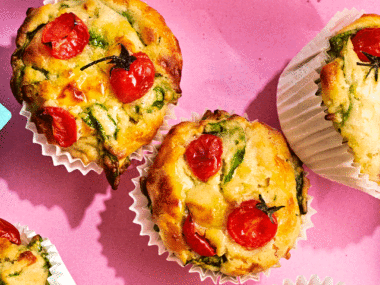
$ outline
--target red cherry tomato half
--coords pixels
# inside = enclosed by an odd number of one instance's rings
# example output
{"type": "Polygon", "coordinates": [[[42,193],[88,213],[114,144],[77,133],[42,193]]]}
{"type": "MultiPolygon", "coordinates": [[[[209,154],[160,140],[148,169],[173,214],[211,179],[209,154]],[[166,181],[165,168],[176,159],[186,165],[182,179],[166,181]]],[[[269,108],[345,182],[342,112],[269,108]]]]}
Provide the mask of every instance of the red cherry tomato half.
{"type": "Polygon", "coordinates": [[[145,53],[140,52],[132,55],[137,59],[132,62],[128,70],[121,68],[116,68],[112,70],[110,80],[111,86],[114,92],[119,100],[124,103],[129,103],[134,101],[144,96],[153,85],[155,76],[155,69],[153,63],[145,53]]]}
{"type": "Polygon", "coordinates": [[[190,143],[186,150],[185,155],[187,161],[193,173],[201,180],[205,182],[212,176],[218,172],[221,167],[221,158],[223,151],[222,140],[218,137],[214,135],[208,134],[203,134],[198,138],[190,143]]]}
{"type": "Polygon", "coordinates": [[[246,248],[253,249],[262,247],[272,240],[277,231],[277,220],[274,214],[272,217],[274,222],[273,224],[267,214],[257,208],[256,205],[260,201],[252,200],[244,202],[230,213],[227,223],[227,229],[230,236],[239,244],[246,248]]]}
{"type": "Polygon", "coordinates": [[[57,143],[62,147],[70,147],[73,143],[77,141],[77,128],[75,118],[66,110],[62,108],[56,107],[45,107],[42,112],[40,116],[47,116],[51,119],[53,135],[57,143]]]}
{"type": "Polygon", "coordinates": [[[372,55],[376,56],[380,56],[380,28],[366,28],[357,32],[355,36],[352,38],[352,42],[354,47],[354,50],[357,54],[360,60],[364,62],[369,62],[369,59],[361,52],[365,52],[372,55]]]}
{"type": "Polygon", "coordinates": [[[47,24],[43,31],[42,36],[42,42],[46,47],[49,51],[52,56],[58,59],[69,59],[81,53],[86,45],[88,44],[90,36],[87,27],[80,18],[79,18],[73,13],[65,13],[58,17],[54,20],[47,24]]]}
{"type": "Polygon", "coordinates": [[[183,233],[185,237],[186,242],[190,247],[191,249],[197,253],[202,256],[213,256],[216,254],[215,250],[210,244],[206,238],[200,235],[196,232],[195,225],[190,214],[188,216],[185,221],[183,227],[183,233]]]}
{"type": "Polygon", "coordinates": [[[21,243],[20,234],[16,227],[15,227],[10,223],[0,218],[0,237],[8,239],[9,241],[15,244],[20,245],[21,243]]]}

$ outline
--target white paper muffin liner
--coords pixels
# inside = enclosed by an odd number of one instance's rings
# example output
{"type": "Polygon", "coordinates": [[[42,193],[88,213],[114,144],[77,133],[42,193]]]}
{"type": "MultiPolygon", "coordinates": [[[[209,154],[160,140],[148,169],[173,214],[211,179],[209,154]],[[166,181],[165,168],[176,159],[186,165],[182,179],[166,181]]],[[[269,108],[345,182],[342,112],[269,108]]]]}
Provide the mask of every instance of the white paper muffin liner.
{"type": "Polygon", "coordinates": [[[335,285],[344,285],[346,284],[342,282],[336,283],[335,284],[333,280],[331,277],[327,277],[323,280],[321,281],[317,275],[312,275],[309,281],[308,282],[304,276],[298,276],[296,280],[296,282],[293,282],[289,279],[285,279],[283,285],[335,285]]]}
{"type": "Polygon", "coordinates": [[[280,76],[277,94],[277,106],[280,124],[283,132],[293,150],[306,166],[316,173],[326,178],[363,191],[375,197],[380,199],[380,187],[377,183],[370,181],[367,174],[360,173],[360,166],[353,162],[354,158],[348,145],[342,142],[342,137],[334,128],[332,122],[325,120],[325,107],[321,106],[322,100],[321,96],[316,96],[319,87],[316,82],[320,77],[319,72],[328,57],[326,51],[330,48],[329,40],[335,33],[361,16],[365,12],[354,9],[349,10],[345,10],[336,14],[329,22],[324,29],[293,58],[280,76]]]}
{"type": "MultiPolygon", "coordinates": [[[[140,176],[131,180],[135,184],[135,189],[130,194],[134,201],[130,208],[136,215],[136,216],[133,222],[141,226],[140,236],[149,236],[148,246],[157,246],[159,255],[168,252],[167,260],[177,262],[180,266],[184,267],[180,259],[176,257],[174,253],[169,252],[165,247],[158,232],[153,229],[154,223],[152,220],[151,213],[147,206],[148,202],[147,197],[141,192],[140,183],[141,177],[145,177],[149,171],[149,167],[153,164],[154,159],[165,135],[170,128],[167,128],[162,134],[162,141],[152,144],[153,150],[151,153],[146,153],[144,157],[145,159],[143,164],[137,167],[140,176]]],[[[260,280],[260,273],[254,273],[239,277],[230,276],[220,273],[216,273],[193,264],[189,270],[190,273],[198,273],[201,280],[203,281],[210,277],[215,284],[223,284],[227,282],[231,282],[235,284],[241,284],[249,280],[258,281],[260,280]]],[[[308,213],[302,216],[302,223],[300,232],[293,247],[293,251],[295,249],[299,240],[307,240],[306,231],[314,226],[311,220],[311,216],[315,214],[316,210],[311,207],[311,202],[314,198],[308,195],[308,213]]],[[[196,113],[192,112],[191,119],[187,119],[181,118],[180,121],[191,121],[195,122],[200,120],[202,116],[196,113]]],[[[262,272],[265,276],[269,277],[270,273],[270,269],[262,272]]],[[[271,268],[281,267],[280,262],[279,262],[271,268]]]]}
{"type": "MultiPolygon", "coordinates": [[[[41,145],[42,149],[42,154],[45,156],[49,156],[52,158],[54,166],[62,165],[65,166],[68,172],[71,172],[75,170],[79,170],[83,175],[89,174],[87,172],[94,171],[99,174],[104,170],[104,169],[94,162],[85,165],[80,158],[73,158],[71,154],[60,147],[56,145],[49,144],[45,135],[43,134],[38,134],[36,126],[31,120],[31,113],[28,108],[28,106],[24,101],[22,108],[20,112],[21,115],[27,118],[26,129],[27,129],[33,132],[33,143],[41,145]]],[[[157,133],[152,142],[157,141],[161,141],[161,134],[160,129],[164,130],[166,128],[167,124],[166,120],[173,118],[174,114],[173,111],[174,105],[169,103],[167,110],[164,120],[163,124],[157,133]]],[[[144,152],[148,152],[152,150],[152,148],[149,144],[144,146],[143,146],[130,155],[130,160],[134,159],[140,161],[143,159],[144,152]]]]}
{"type": "MultiPolygon", "coordinates": [[[[53,166],[64,165],[68,172],[71,172],[75,170],[78,170],[84,175],[88,174],[90,171],[94,171],[99,174],[103,171],[103,168],[95,162],[91,162],[86,165],[78,158],[73,158],[71,154],[67,151],[57,145],[49,144],[44,134],[39,134],[35,125],[31,120],[31,115],[30,110],[27,103],[26,104],[24,100],[20,114],[27,118],[26,129],[27,129],[33,132],[33,143],[41,145],[42,149],[42,154],[45,156],[49,156],[53,159],[53,166]]],[[[143,146],[130,155],[130,160],[135,160],[142,161],[144,152],[148,151],[149,152],[152,148],[148,145],[143,146]]],[[[175,105],[169,103],[167,110],[164,120],[163,127],[167,126],[166,120],[171,118],[174,116],[173,109],[175,105]]],[[[44,0],[42,5],[50,4],[54,4],[65,0],[44,0]]],[[[160,131],[158,131],[152,142],[155,140],[160,140],[160,131]]]]}
{"type": "MultiPolygon", "coordinates": [[[[76,284],[62,260],[56,248],[49,239],[43,238],[43,242],[41,244],[46,250],[48,253],[47,258],[51,264],[51,266],[49,269],[50,273],[52,274],[47,280],[50,285],[76,285],[76,284]]],[[[20,233],[21,241],[23,245],[27,245],[36,234],[36,233],[28,228],[28,226],[21,226],[18,222],[15,226],[20,233]]]]}

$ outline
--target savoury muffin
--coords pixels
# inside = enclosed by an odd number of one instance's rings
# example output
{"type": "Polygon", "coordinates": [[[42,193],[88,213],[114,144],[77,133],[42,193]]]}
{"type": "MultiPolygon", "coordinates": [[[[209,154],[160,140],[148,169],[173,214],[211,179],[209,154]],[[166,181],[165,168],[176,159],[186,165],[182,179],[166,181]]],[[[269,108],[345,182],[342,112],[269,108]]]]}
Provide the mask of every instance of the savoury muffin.
{"type": "Polygon", "coordinates": [[[162,123],[169,104],[175,104],[181,95],[180,83],[182,66],[182,58],[178,42],[161,16],[152,8],[138,0],[69,0],[46,5],[36,9],[29,9],[25,20],[18,32],[16,40],[17,49],[12,56],[13,75],[11,81],[12,91],[19,102],[26,102],[39,132],[45,134],[49,143],[57,145],[69,153],[75,158],[80,158],[85,165],[91,162],[95,162],[104,168],[107,177],[114,190],[118,186],[119,176],[130,164],[130,155],[142,146],[150,143],[162,123]]]}
{"type": "Polygon", "coordinates": [[[39,235],[35,235],[27,245],[21,244],[20,235],[18,231],[14,226],[2,219],[0,219],[0,284],[9,285],[18,284],[29,285],[44,285],[48,284],[47,279],[50,274],[49,269],[51,265],[47,257],[48,254],[41,244],[43,240],[39,235]]]}
{"type": "Polygon", "coordinates": [[[322,68],[320,76],[321,80],[321,95],[328,112],[326,119],[331,120],[336,128],[353,152],[355,162],[361,166],[361,172],[369,175],[369,179],[378,183],[380,182],[380,131],[380,89],[378,78],[378,72],[380,61],[380,15],[366,14],[338,32],[335,36],[330,39],[330,62],[322,68]]]}
{"type": "Polygon", "coordinates": [[[309,184],[299,160],[290,151],[282,135],[277,131],[259,122],[250,122],[240,116],[217,110],[216,112],[207,111],[199,122],[183,122],[173,127],[165,138],[154,161],[147,174],[141,181],[141,189],[148,197],[153,221],[158,227],[160,236],[166,248],[173,253],[185,264],[192,263],[213,271],[232,276],[240,276],[264,271],[276,264],[282,256],[289,259],[291,250],[300,232],[301,222],[301,215],[307,212],[307,191],[309,184]]]}

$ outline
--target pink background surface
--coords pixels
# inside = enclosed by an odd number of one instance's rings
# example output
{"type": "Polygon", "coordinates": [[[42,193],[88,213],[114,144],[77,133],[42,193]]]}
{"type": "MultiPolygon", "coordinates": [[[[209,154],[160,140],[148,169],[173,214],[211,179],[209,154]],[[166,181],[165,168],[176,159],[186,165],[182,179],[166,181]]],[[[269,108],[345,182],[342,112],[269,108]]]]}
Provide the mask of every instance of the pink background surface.
{"type": "MultiPolygon", "coordinates": [[[[17,30],[24,18],[27,8],[41,5],[42,0],[7,1],[0,3],[0,102],[12,112],[13,117],[0,134],[0,217],[14,223],[18,222],[49,238],[56,247],[77,284],[213,284],[210,278],[201,282],[197,273],[188,273],[189,267],[182,268],[175,263],[166,261],[166,255],[158,256],[157,247],[147,247],[148,238],[139,236],[140,226],[133,223],[135,214],[128,209],[132,203],[129,193],[134,187],[130,179],[138,175],[134,166],[122,177],[121,186],[117,191],[112,191],[103,176],[92,172],[84,177],[78,170],[69,174],[63,166],[53,166],[51,158],[42,156],[40,146],[32,143],[32,133],[25,129],[25,119],[18,114],[20,106],[12,96],[9,84],[11,74],[10,57],[15,47],[14,42],[17,30]]],[[[275,0],[230,0],[224,1],[176,0],[147,0],[146,2],[161,13],[178,39],[183,53],[184,63],[182,86],[183,94],[175,111],[177,117],[190,117],[192,111],[202,113],[207,108],[211,109],[220,108],[240,114],[247,113],[250,120],[258,119],[274,127],[279,128],[275,97],[278,78],[290,59],[319,32],[336,12],[353,7],[373,13],[380,13],[379,1],[275,0]]],[[[348,285],[366,284],[371,285],[380,284],[380,201],[357,190],[321,178],[310,171],[312,206],[318,213],[311,218],[315,227],[307,231],[308,241],[301,241],[289,260],[282,260],[282,267],[272,270],[269,278],[262,275],[260,282],[249,281],[245,284],[282,284],[284,279],[288,278],[294,281],[298,275],[304,275],[308,280],[313,273],[322,278],[329,276],[333,278],[335,284],[341,281],[348,285]]]]}

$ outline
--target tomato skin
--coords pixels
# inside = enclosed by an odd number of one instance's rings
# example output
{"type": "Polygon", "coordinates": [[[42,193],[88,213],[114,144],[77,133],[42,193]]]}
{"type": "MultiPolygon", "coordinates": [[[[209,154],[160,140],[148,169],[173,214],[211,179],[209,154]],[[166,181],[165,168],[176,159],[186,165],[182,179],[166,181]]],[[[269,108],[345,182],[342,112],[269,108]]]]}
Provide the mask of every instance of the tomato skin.
{"type": "Polygon", "coordinates": [[[111,75],[110,80],[111,86],[118,99],[123,103],[129,103],[134,101],[144,96],[153,85],[155,76],[155,69],[153,63],[145,53],[139,52],[132,55],[137,59],[132,62],[128,70],[121,68],[115,68],[111,71],[111,75]]]}
{"type": "Polygon", "coordinates": [[[62,147],[70,147],[73,143],[77,141],[77,128],[75,118],[66,110],[62,108],[58,107],[45,107],[40,114],[41,117],[47,117],[51,120],[53,133],[54,138],[58,144],[62,147]]]}
{"type": "Polygon", "coordinates": [[[215,249],[213,248],[205,237],[203,237],[196,232],[195,225],[190,214],[189,214],[186,219],[183,226],[183,233],[185,237],[186,242],[190,247],[191,249],[197,253],[202,256],[212,256],[216,255],[215,249]]]}
{"type": "Polygon", "coordinates": [[[267,214],[257,208],[256,205],[261,202],[254,200],[250,200],[244,202],[238,207],[233,210],[229,215],[227,223],[227,229],[230,236],[239,244],[249,249],[254,249],[262,247],[272,240],[276,233],[278,225],[275,215],[272,216],[274,223],[271,222],[267,214]]]}
{"type": "Polygon", "coordinates": [[[0,237],[8,239],[9,241],[15,244],[20,245],[21,243],[20,233],[19,232],[16,227],[15,227],[10,223],[0,218],[0,237]]]}
{"type": "Polygon", "coordinates": [[[218,172],[221,167],[221,158],[223,150],[222,140],[218,137],[214,135],[208,134],[203,134],[198,138],[190,143],[186,149],[185,154],[186,159],[194,175],[198,177],[201,181],[205,182],[212,176],[218,172]]]}
{"type": "Polygon", "coordinates": [[[76,56],[81,53],[89,41],[90,36],[87,27],[80,18],[79,18],[73,13],[64,13],[58,17],[54,20],[48,23],[44,29],[42,35],[42,42],[54,58],[66,60],[76,56]]]}
{"type": "Polygon", "coordinates": [[[360,60],[364,62],[369,62],[370,60],[362,53],[363,51],[369,54],[376,56],[380,56],[380,28],[364,28],[366,29],[359,30],[356,34],[351,40],[353,44],[354,48],[354,50],[357,54],[360,60]]]}

